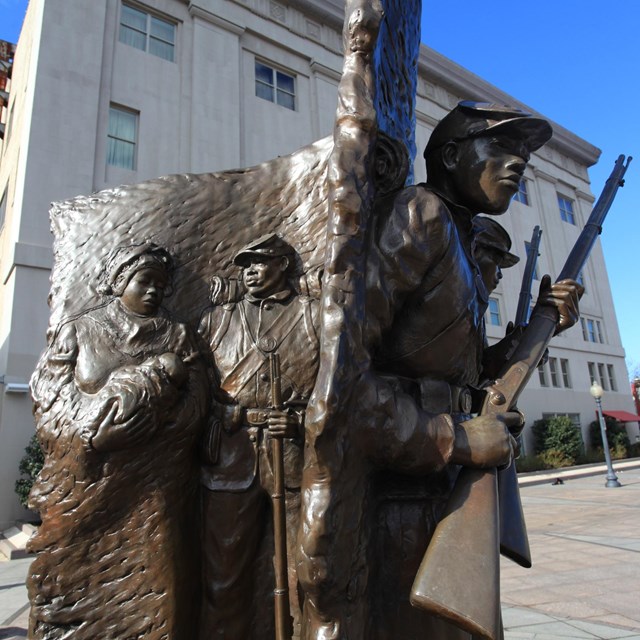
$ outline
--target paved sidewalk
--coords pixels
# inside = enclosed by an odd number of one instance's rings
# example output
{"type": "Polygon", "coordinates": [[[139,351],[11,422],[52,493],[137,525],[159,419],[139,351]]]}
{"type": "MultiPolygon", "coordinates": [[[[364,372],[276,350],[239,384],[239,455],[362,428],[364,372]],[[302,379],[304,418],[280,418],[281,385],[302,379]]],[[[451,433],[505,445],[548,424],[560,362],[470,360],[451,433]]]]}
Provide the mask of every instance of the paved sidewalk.
{"type": "MultiPolygon", "coordinates": [[[[606,470],[597,467],[592,471],[600,475],[579,478],[572,470],[554,472],[547,478],[537,478],[538,484],[522,481],[521,488],[534,565],[529,571],[502,559],[502,598],[506,640],[566,640],[571,639],[640,640],[640,485],[640,460],[634,464],[614,464],[622,488],[604,488],[606,470]],[[552,485],[551,481],[560,476],[565,484],[552,485]]],[[[0,562],[0,640],[16,640],[26,638],[28,611],[26,591],[23,585],[30,559],[0,562]]]]}
{"type": "Polygon", "coordinates": [[[563,476],[564,484],[552,485],[551,478],[547,484],[520,486],[532,553],[533,568],[526,570],[503,558],[501,591],[507,640],[535,640],[576,638],[613,640],[617,638],[640,640],[640,500],[640,469],[613,463],[622,488],[605,488],[606,468],[597,476],[575,478],[563,476]]]}
{"type": "Polygon", "coordinates": [[[14,640],[27,638],[28,602],[26,589],[24,585],[28,567],[32,560],[30,557],[18,560],[0,560],[0,640],[14,640]]]}

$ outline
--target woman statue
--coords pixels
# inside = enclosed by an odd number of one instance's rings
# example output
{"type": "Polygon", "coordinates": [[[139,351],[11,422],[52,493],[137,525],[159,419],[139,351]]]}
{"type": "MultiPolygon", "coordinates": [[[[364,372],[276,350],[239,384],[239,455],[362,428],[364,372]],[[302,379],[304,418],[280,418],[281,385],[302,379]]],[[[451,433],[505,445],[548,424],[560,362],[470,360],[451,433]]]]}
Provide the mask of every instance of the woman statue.
{"type": "Polygon", "coordinates": [[[28,586],[31,603],[30,637],[40,639],[180,640],[195,637],[199,585],[197,509],[198,465],[196,444],[207,405],[207,375],[188,327],[174,320],[161,304],[170,287],[174,262],[167,251],[150,243],[119,248],[109,256],[104,270],[103,303],[59,325],[34,374],[31,384],[39,439],[45,453],[45,463],[30,496],[30,506],[41,514],[42,524],[29,546],[38,555],[29,569],[28,586]]]}

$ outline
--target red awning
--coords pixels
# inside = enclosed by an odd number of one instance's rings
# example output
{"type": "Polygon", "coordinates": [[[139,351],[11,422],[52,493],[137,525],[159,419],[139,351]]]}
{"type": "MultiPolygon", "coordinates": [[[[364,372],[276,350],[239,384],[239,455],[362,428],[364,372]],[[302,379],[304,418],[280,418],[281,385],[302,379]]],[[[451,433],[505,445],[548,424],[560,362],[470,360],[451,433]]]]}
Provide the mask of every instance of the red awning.
{"type": "Polygon", "coordinates": [[[603,414],[607,416],[611,417],[622,422],[640,422],[640,416],[630,413],[626,411],[615,411],[603,410],[603,414]]]}

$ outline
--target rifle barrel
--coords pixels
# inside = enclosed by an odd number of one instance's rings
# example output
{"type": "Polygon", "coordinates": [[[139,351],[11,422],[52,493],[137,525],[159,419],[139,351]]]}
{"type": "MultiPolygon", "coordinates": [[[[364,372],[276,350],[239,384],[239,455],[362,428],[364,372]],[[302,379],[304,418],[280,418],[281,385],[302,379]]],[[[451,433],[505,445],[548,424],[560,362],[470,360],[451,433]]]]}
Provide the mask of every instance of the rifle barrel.
{"type": "Polygon", "coordinates": [[[525,267],[515,320],[515,326],[522,325],[526,323],[528,319],[530,306],[532,298],[531,291],[532,283],[538,256],[542,231],[537,224],[534,228],[531,239],[525,267]]]}
{"type": "Polygon", "coordinates": [[[616,161],[612,172],[606,182],[603,190],[595,205],[587,222],[578,240],[569,255],[558,277],[557,281],[565,279],[576,279],[583,267],[602,228],[602,224],[612,204],[619,187],[624,186],[624,175],[633,157],[629,156],[625,165],[625,156],[621,154],[616,161]]]}

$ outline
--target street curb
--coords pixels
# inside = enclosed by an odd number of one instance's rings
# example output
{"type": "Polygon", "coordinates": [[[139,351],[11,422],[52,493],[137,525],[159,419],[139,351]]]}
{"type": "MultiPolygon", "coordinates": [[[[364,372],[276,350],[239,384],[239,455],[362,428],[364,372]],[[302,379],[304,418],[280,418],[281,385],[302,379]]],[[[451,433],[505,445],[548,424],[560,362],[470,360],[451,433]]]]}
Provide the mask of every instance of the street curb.
{"type": "MultiPolygon", "coordinates": [[[[518,484],[520,487],[544,484],[553,482],[557,479],[566,480],[564,479],[578,478],[601,475],[606,476],[607,471],[607,467],[605,463],[594,464],[524,473],[518,474],[518,484]]],[[[617,460],[613,462],[614,471],[619,472],[623,472],[626,470],[640,468],[640,458],[617,460]]]]}

